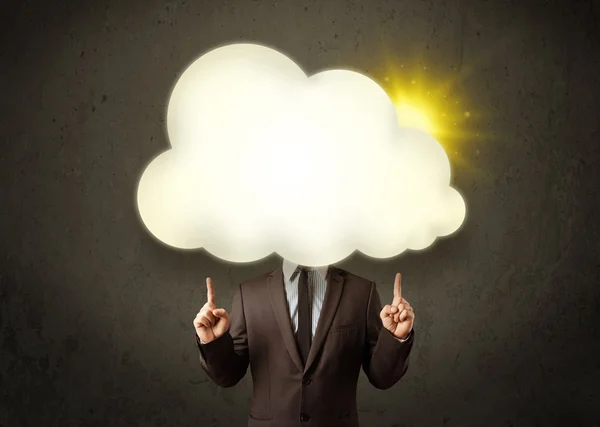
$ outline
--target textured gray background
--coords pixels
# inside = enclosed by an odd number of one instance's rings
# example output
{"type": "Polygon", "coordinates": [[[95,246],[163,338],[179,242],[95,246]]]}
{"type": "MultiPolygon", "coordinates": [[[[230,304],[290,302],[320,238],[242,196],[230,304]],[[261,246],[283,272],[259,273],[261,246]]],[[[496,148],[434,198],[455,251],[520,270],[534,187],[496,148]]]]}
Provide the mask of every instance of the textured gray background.
{"type": "Polygon", "coordinates": [[[209,382],[198,364],[191,321],[205,299],[204,277],[212,275],[217,287],[217,302],[230,309],[233,285],[278,266],[277,255],[250,265],[233,265],[216,259],[204,251],[180,252],[165,247],[148,235],[135,214],[134,196],[139,175],[151,158],[168,147],[164,123],[167,97],[177,77],[190,62],[214,46],[241,40],[270,44],[292,56],[309,74],[325,68],[346,66],[382,81],[387,59],[417,67],[416,57],[429,67],[433,79],[455,79],[455,90],[478,116],[453,159],[454,185],[466,196],[469,216],[461,232],[420,253],[407,253],[390,260],[374,260],[356,253],[339,266],[376,281],[383,300],[391,298],[394,272],[404,274],[404,295],[416,309],[418,335],[407,376],[391,390],[376,391],[361,377],[358,402],[363,426],[591,426],[600,424],[599,207],[599,131],[598,2],[333,0],[327,1],[86,1],[65,3],[4,0],[0,5],[1,32],[0,163],[0,426],[244,426],[251,386],[249,377],[234,389],[220,389],[209,382]]]}

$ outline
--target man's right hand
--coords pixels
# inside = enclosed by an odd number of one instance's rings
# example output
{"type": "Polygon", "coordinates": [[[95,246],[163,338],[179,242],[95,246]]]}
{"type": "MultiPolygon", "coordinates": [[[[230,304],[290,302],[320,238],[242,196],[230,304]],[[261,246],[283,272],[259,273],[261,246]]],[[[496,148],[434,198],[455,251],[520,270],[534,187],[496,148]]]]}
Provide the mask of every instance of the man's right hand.
{"type": "Polygon", "coordinates": [[[193,322],[197,335],[204,343],[208,343],[222,336],[228,331],[230,324],[230,318],[225,309],[217,308],[215,304],[215,293],[211,277],[206,279],[207,293],[207,301],[196,316],[193,322]]]}

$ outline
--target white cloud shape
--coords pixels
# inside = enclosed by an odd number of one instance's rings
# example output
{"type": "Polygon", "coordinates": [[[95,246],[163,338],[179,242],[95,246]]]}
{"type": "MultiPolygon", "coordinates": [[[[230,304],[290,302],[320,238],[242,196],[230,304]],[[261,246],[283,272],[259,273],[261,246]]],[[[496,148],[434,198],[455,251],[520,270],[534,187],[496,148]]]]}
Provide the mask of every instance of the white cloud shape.
{"type": "Polygon", "coordinates": [[[430,246],[437,237],[451,234],[459,228],[465,217],[465,204],[460,194],[450,186],[450,163],[442,147],[433,137],[420,130],[399,126],[396,108],[380,86],[364,75],[349,70],[328,70],[307,77],[300,67],[283,54],[265,46],[244,43],[224,46],[210,51],[191,64],[177,81],[170,98],[167,116],[168,133],[172,148],[156,157],[145,169],[138,186],[137,201],[141,219],[150,232],[164,244],[183,249],[204,248],[217,257],[234,262],[256,261],[275,252],[286,259],[306,265],[327,265],[342,260],[356,250],[375,258],[390,258],[408,249],[418,250],[430,246]]]}

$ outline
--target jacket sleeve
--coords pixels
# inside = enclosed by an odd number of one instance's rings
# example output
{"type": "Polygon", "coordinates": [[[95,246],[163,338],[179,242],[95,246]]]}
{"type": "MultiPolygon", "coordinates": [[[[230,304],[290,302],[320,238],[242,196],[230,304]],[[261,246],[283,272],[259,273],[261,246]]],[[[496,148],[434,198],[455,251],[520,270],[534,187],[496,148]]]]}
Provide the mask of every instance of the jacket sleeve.
{"type": "Polygon", "coordinates": [[[383,325],[380,315],[382,307],[375,283],[372,281],[369,299],[367,306],[366,323],[365,354],[363,360],[363,369],[371,384],[378,389],[388,389],[399,381],[407,371],[409,362],[409,356],[413,345],[415,332],[413,328],[406,340],[403,342],[395,338],[383,325]]]}
{"type": "Polygon", "coordinates": [[[209,343],[202,344],[194,330],[194,334],[199,352],[199,357],[202,368],[213,381],[218,385],[222,387],[231,387],[235,385],[245,376],[249,364],[248,343],[248,339],[244,311],[241,285],[239,285],[234,295],[230,314],[230,326],[228,331],[220,337],[209,343]]]}

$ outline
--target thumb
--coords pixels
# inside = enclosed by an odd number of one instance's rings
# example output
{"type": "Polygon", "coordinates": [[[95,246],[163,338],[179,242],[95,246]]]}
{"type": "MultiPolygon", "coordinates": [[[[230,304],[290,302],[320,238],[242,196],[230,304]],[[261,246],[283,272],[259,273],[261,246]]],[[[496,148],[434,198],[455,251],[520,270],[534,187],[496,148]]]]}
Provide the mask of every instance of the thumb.
{"type": "Polygon", "coordinates": [[[392,314],[396,313],[398,309],[396,306],[387,304],[383,307],[380,313],[380,316],[382,320],[386,318],[390,318],[392,314]]]}
{"type": "Polygon", "coordinates": [[[227,318],[228,316],[226,310],[222,309],[216,309],[212,310],[213,315],[219,318],[227,318]]]}

